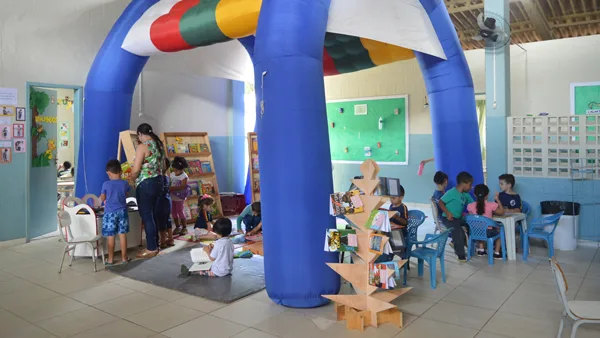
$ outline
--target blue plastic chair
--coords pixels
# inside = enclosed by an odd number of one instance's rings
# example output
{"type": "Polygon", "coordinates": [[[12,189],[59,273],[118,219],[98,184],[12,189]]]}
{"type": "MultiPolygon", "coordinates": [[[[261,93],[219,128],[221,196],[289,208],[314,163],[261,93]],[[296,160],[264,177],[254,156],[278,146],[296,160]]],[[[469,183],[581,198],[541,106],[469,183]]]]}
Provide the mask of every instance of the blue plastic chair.
{"type": "Polygon", "coordinates": [[[548,245],[549,251],[549,258],[552,258],[554,255],[554,233],[560,219],[564,212],[562,211],[556,214],[538,218],[534,219],[528,227],[524,232],[523,245],[523,260],[527,260],[529,252],[529,238],[533,238],[542,239],[546,241],[548,245]],[[552,231],[548,232],[543,229],[547,226],[553,226],[552,231]]]}
{"type": "MultiPolygon", "coordinates": [[[[522,201],[522,213],[526,215],[526,219],[530,214],[531,212],[531,208],[530,204],[525,201],[522,201]]],[[[519,233],[521,242],[521,246],[524,247],[523,241],[524,235],[522,223],[522,221],[518,221],[516,225],[516,229],[519,233]]]]}
{"type": "Polygon", "coordinates": [[[406,244],[406,253],[405,255],[409,260],[410,252],[412,249],[413,244],[418,241],[417,237],[418,231],[418,227],[424,223],[426,216],[422,211],[418,210],[408,210],[408,223],[406,229],[407,238],[405,238],[406,244]]]}
{"type": "Polygon", "coordinates": [[[494,261],[493,255],[494,243],[497,239],[501,239],[502,255],[504,261],[507,261],[506,250],[505,234],[503,225],[498,223],[487,217],[478,215],[467,215],[464,220],[468,225],[470,230],[470,234],[468,242],[467,260],[470,260],[475,250],[475,241],[483,241],[487,243],[488,259],[489,265],[493,265],[494,261]],[[488,226],[489,227],[499,228],[499,234],[493,237],[488,238],[487,233],[488,226]]]}
{"type": "MultiPolygon", "coordinates": [[[[434,290],[436,287],[436,260],[439,259],[440,263],[442,277],[442,281],[446,283],[444,255],[445,257],[445,248],[450,231],[446,230],[441,233],[436,235],[431,234],[427,234],[424,241],[418,242],[413,242],[412,244],[417,246],[417,248],[406,253],[411,255],[406,258],[414,257],[418,259],[418,276],[423,276],[424,265],[424,261],[427,261],[430,268],[430,280],[431,286],[434,290]],[[435,248],[426,247],[429,244],[434,244],[435,248]]],[[[407,271],[409,262],[407,261],[404,265],[404,280],[403,284],[407,285],[407,271]]]]}

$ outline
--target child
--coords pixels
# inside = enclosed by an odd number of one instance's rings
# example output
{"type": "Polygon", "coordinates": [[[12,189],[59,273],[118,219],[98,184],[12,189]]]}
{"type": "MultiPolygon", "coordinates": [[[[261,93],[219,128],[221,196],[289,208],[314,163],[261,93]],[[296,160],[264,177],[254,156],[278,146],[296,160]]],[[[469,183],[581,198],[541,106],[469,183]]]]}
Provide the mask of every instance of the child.
{"type": "Polygon", "coordinates": [[[448,183],[448,175],[441,171],[437,171],[434,176],[433,180],[437,187],[432,196],[432,200],[436,203],[438,211],[438,217],[441,217],[442,211],[439,206],[439,201],[445,193],[448,183]]]}
{"type": "Polygon", "coordinates": [[[194,234],[197,241],[204,239],[213,240],[217,238],[216,234],[211,231],[213,231],[212,216],[210,212],[211,208],[214,203],[214,199],[210,195],[206,194],[199,198],[198,205],[199,212],[198,217],[194,226],[194,234]]]}
{"type": "Polygon", "coordinates": [[[129,223],[128,210],[126,200],[126,196],[130,189],[128,182],[121,179],[121,163],[117,160],[110,160],[106,166],[106,172],[110,180],[103,183],[101,191],[100,200],[105,203],[102,230],[102,236],[107,238],[108,254],[106,265],[114,265],[114,258],[115,236],[118,233],[120,241],[122,264],[129,263],[130,259],[127,255],[127,239],[126,235],[129,231],[129,223]]]}
{"type": "MultiPolygon", "coordinates": [[[[217,241],[214,244],[208,245],[203,248],[213,263],[209,271],[198,271],[193,274],[215,277],[221,277],[229,275],[233,271],[234,248],[233,242],[228,237],[232,231],[232,223],[230,219],[226,218],[220,218],[214,224],[213,229],[216,234],[217,241]]],[[[185,275],[191,275],[188,268],[185,265],[181,265],[181,273],[185,275]]]]}
{"type": "Polygon", "coordinates": [[[184,212],[184,207],[185,201],[188,196],[188,191],[187,187],[188,179],[188,175],[184,172],[184,168],[188,168],[188,164],[185,158],[177,156],[173,160],[172,165],[171,163],[172,172],[170,176],[171,184],[170,190],[172,203],[171,204],[171,211],[176,227],[173,233],[176,236],[180,235],[184,236],[187,235],[186,218],[184,212]]]}
{"type": "MultiPolygon", "coordinates": [[[[499,198],[497,192],[495,196],[495,202],[491,202],[487,201],[489,194],[489,189],[485,184],[480,184],[474,187],[474,191],[476,198],[476,202],[470,203],[467,207],[468,213],[473,214],[481,215],[491,219],[494,215],[504,215],[504,210],[499,198]]],[[[495,242],[494,259],[501,259],[502,255],[500,254],[501,244],[501,240],[497,239],[495,242]]],[[[487,230],[487,236],[488,238],[497,236],[500,232],[495,228],[490,226],[487,230]]],[[[478,256],[483,256],[487,254],[484,249],[484,244],[481,242],[477,251],[478,256]]]]}
{"type": "MultiPolygon", "coordinates": [[[[403,203],[403,199],[405,195],[405,191],[402,185],[399,185],[398,196],[391,196],[390,199],[391,205],[389,209],[391,211],[397,211],[390,219],[391,227],[392,230],[402,229],[403,235],[405,239],[407,236],[407,232],[405,227],[408,225],[408,211],[407,207],[403,203]]],[[[392,261],[394,257],[394,254],[382,254],[376,261],[376,263],[392,261]]],[[[391,243],[391,233],[383,233],[390,238],[390,245],[391,243]]]]}
{"type": "Polygon", "coordinates": [[[499,177],[499,185],[502,192],[499,194],[500,204],[505,208],[507,213],[520,213],[522,209],[522,201],[519,194],[513,191],[515,184],[515,177],[511,174],[504,174],[499,177]]]}
{"type": "Polygon", "coordinates": [[[473,176],[466,172],[462,172],[457,175],[457,185],[444,194],[438,204],[442,212],[442,222],[452,232],[452,236],[454,243],[454,249],[459,261],[466,261],[465,250],[465,234],[462,227],[466,225],[461,217],[467,204],[475,202],[468,192],[472,189],[473,176]]]}
{"type": "Polygon", "coordinates": [[[161,249],[166,249],[167,247],[171,247],[175,245],[173,237],[173,230],[170,218],[172,203],[170,193],[170,179],[168,172],[171,165],[171,162],[165,157],[163,172],[163,189],[158,204],[158,211],[157,209],[158,217],[157,224],[159,231],[159,240],[158,247],[161,249]]]}
{"type": "Polygon", "coordinates": [[[244,217],[244,221],[246,233],[246,236],[253,236],[262,233],[261,205],[261,202],[254,202],[251,206],[252,214],[249,214],[244,217]]]}

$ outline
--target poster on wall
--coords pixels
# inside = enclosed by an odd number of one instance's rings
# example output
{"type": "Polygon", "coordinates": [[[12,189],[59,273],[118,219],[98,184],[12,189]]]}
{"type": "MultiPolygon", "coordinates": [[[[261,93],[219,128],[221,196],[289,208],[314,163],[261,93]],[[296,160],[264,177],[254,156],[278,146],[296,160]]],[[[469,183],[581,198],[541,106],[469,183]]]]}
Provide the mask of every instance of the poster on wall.
{"type": "Polygon", "coordinates": [[[0,125],[0,140],[8,140],[12,139],[12,129],[11,125],[7,124],[4,124],[0,125]]]}
{"type": "Polygon", "coordinates": [[[61,148],[67,148],[69,145],[69,123],[67,122],[59,122],[59,143],[61,148]]]}
{"type": "Polygon", "coordinates": [[[4,117],[0,116],[0,125],[7,124],[5,125],[11,124],[11,118],[9,117],[4,117]]]}
{"type": "Polygon", "coordinates": [[[15,114],[15,106],[1,105],[0,112],[0,116],[14,116],[15,114]]]}
{"type": "Polygon", "coordinates": [[[0,105],[15,106],[18,104],[18,99],[17,95],[18,91],[16,88],[0,88],[0,105]]]}
{"type": "Polygon", "coordinates": [[[30,95],[30,101],[32,114],[31,145],[32,167],[48,167],[56,157],[56,132],[57,128],[56,109],[55,105],[53,111],[49,111],[50,101],[50,95],[43,90],[37,90],[32,88],[30,95]]]}
{"type": "Polygon", "coordinates": [[[600,115],[600,82],[591,82],[587,83],[571,83],[571,115],[600,115]]]}
{"type": "Polygon", "coordinates": [[[17,107],[16,110],[16,120],[19,121],[25,121],[26,119],[26,109],[23,107],[17,107]]]}
{"type": "Polygon", "coordinates": [[[13,124],[13,138],[24,138],[25,136],[25,125],[23,124],[13,124]]]}
{"type": "Polygon", "coordinates": [[[15,139],[14,142],[14,152],[17,153],[25,153],[26,151],[26,143],[25,139],[15,139]]]}
{"type": "Polygon", "coordinates": [[[11,148],[0,148],[0,164],[6,164],[11,163],[12,159],[12,153],[11,148]]]}

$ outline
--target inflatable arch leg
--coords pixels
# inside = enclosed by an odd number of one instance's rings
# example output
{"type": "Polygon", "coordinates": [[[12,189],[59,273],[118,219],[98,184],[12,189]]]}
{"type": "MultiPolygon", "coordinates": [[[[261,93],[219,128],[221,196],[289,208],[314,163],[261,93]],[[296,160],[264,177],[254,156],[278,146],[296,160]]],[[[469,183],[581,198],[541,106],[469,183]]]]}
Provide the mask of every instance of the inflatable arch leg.
{"type": "MultiPolygon", "coordinates": [[[[254,59],[257,95],[257,130],[260,136],[261,170],[264,174],[262,187],[263,215],[265,222],[265,239],[267,292],[275,302],[292,307],[315,307],[327,302],[319,295],[336,293],[339,289],[339,278],[323,263],[335,260],[335,255],[323,252],[323,230],[334,226],[333,218],[329,216],[326,198],[332,191],[331,167],[326,119],[322,64],[322,55],[329,0],[263,0],[254,51],[249,38],[242,41],[254,59]],[[264,115],[260,108],[260,101],[264,101],[264,115]],[[292,136],[283,130],[295,130],[292,136]],[[293,238],[294,246],[285,245],[293,238]]],[[[77,194],[98,193],[105,178],[104,167],[107,160],[116,156],[118,132],[129,129],[132,97],[136,81],[148,58],[136,56],[123,50],[121,45],[128,31],[147,9],[159,0],[132,0],[109,34],[92,65],[85,88],[86,97],[77,178],[77,194]]],[[[458,172],[465,170],[474,174],[477,183],[483,181],[482,167],[472,79],[453,26],[443,2],[439,0],[420,0],[429,15],[447,56],[447,61],[417,53],[429,94],[433,127],[436,167],[448,172],[452,180],[458,172]]]]}

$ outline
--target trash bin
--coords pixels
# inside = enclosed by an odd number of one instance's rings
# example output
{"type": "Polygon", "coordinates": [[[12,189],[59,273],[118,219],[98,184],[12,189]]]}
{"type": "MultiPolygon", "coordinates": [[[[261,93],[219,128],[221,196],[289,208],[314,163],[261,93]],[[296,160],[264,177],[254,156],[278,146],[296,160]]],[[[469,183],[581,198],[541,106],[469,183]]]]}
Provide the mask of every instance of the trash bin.
{"type": "MultiPolygon", "coordinates": [[[[555,214],[561,211],[565,212],[558,223],[554,236],[554,249],[566,251],[576,250],[577,246],[577,241],[579,224],[580,204],[578,203],[562,201],[544,201],[540,203],[541,207],[541,212],[543,216],[555,214]]],[[[547,226],[544,230],[549,232],[552,231],[552,226],[547,226]]]]}

